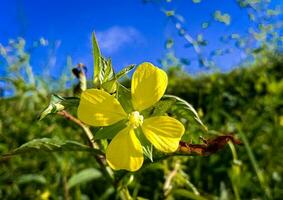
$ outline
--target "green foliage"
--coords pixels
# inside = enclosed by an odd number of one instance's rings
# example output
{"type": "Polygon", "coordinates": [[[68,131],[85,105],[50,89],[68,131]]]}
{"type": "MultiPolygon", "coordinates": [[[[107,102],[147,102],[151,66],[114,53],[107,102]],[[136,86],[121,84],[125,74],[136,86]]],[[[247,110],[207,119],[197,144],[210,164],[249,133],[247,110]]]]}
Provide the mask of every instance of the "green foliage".
{"type": "Polygon", "coordinates": [[[64,141],[56,139],[46,138],[42,138],[40,139],[35,139],[28,142],[17,148],[11,152],[4,155],[5,156],[9,156],[21,154],[26,153],[33,153],[46,152],[67,151],[87,151],[92,152],[98,154],[103,154],[99,150],[93,149],[89,147],[79,143],[75,141],[64,141]]]}
{"type": "Polygon", "coordinates": [[[125,120],[123,120],[121,121],[116,123],[110,126],[100,128],[95,134],[94,138],[97,140],[100,139],[111,139],[121,130],[126,127],[125,122],[125,120]]]}
{"type": "Polygon", "coordinates": [[[26,184],[34,182],[42,184],[46,184],[47,181],[46,180],[44,176],[36,174],[26,174],[21,176],[17,179],[17,183],[20,184],[26,184]]]}
{"type": "MultiPolygon", "coordinates": [[[[260,56],[254,66],[235,70],[228,74],[215,74],[194,78],[171,71],[169,80],[168,95],[150,110],[153,115],[174,114],[183,113],[191,117],[194,121],[188,121],[187,128],[189,137],[195,136],[192,141],[199,144],[198,136],[209,137],[217,130],[224,134],[228,132],[240,133],[239,137],[243,141],[244,145],[233,150],[233,158],[228,149],[208,157],[176,158],[154,164],[148,164],[134,176],[133,180],[127,183],[130,193],[139,197],[159,199],[168,198],[181,199],[185,198],[196,199],[204,199],[219,198],[226,195],[230,199],[239,198],[246,199],[263,197],[276,199],[280,199],[283,193],[281,186],[283,173],[282,164],[282,124],[280,120],[283,115],[282,104],[283,84],[281,79],[283,56],[265,53],[260,56]],[[201,130],[195,121],[201,118],[209,129],[208,133],[201,130]],[[169,186],[164,194],[164,182],[168,182],[169,186]],[[171,178],[170,174],[176,171],[176,175],[171,178]],[[177,99],[173,94],[182,97],[177,99]],[[170,112],[178,108],[178,112],[170,112]]],[[[49,115],[39,123],[35,123],[36,110],[41,110],[43,103],[48,104],[47,99],[13,97],[1,100],[1,121],[1,154],[6,156],[1,158],[1,174],[0,178],[3,183],[0,187],[2,194],[1,198],[7,197],[11,199],[26,198],[38,198],[48,190],[53,198],[71,196],[95,198],[102,197],[113,199],[114,190],[105,177],[98,173],[99,168],[94,156],[101,153],[76,141],[82,140],[87,143],[80,128],[61,118],[49,115]],[[23,154],[23,157],[9,157],[9,153],[23,154]],[[42,152],[33,156],[26,152],[42,152]],[[63,190],[67,187],[67,195],[63,190]]],[[[96,139],[113,137],[118,128],[107,127],[100,130],[95,135],[96,139]]],[[[15,84],[23,96],[32,90],[36,94],[45,92],[21,86],[15,84]]],[[[73,100],[69,105],[65,98],[59,97],[72,112],[73,100]]],[[[123,87],[120,91],[130,95],[129,90],[123,87]]],[[[156,152],[151,152],[149,147],[148,157],[155,156],[156,152]]],[[[63,97],[68,94],[60,91],[63,97]]]]}
{"type": "Polygon", "coordinates": [[[94,68],[94,74],[93,76],[94,80],[94,84],[99,86],[101,84],[102,80],[101,73],[102,69],[101,62],[101,55],[100,51],[95,35],[95,34],[93,31],[92,38],[93,52],[94,68]]]}
{"type": "Polygon", "coordinates": [[[101,54],[96,38],[94,32],[92,35],[93,50],[94,66],[94,86],[97,88],[102,88],[107,91],[107,92],[112,93],[116,92],[118,85],[118,80],[124,76],[132,70],[136,66],[133,64],[128,66],[124,68],[119,72],[115,75],[114,69],[113,68],[111,59],[105,59],[101,54]]]}
{"type": "Polygon", "coordinates": [[[100,171],[94,168],[87,168],[89,169],[85,169],[75,174],[68,180],[67,185],[67,186],[69,189],[77,185],[84,183],[100,178],[102,175],[100,171]]]}
{"type": "Polygon", "coordinates": [[[238,196],[243,199],[257,198],[272,199],[279,199],[283,191],[280,186],[282,179],[274,178],[283,176],[282,160],[283,158],[281,153],[283,139],[282,135],[283,131],[282,125],[279,120],[283,113],[282,106],[282,97],[283,93],[282,86],[282,67],[283,60],[281,55],[266,52],[259,56],[254,65],[249,67],[234,70],[227,74],[223,74],[217,73],[209,75],[205,75],[194,78],[186,76],[180,77],[176,77],[169,87],[168,92],[183,98],[184,99],[189,99],[193,106],[203,113],[203,120],[209,129],[208,134],[213,134],[218,133],[211,130],[219,130],[221,134],[232,133],[237,135],[243,141],[244,146],[237,148],[238,156],[230,167],[229,155],[223,152],[218,155],[203,159],[195,158],[187,163],[187,169],[194,169],[190,176],[198,189],[202,188],[209,193],[218,193],[220,186],[220,182],[225,183],[225,191],[231,196],[238,196]],[[215,174],[212,176],[208,174],[215,174]]]}
{"type": "Polygon", "coordinates": [[[193,106],[186,101],[176,96],[172,95],[165,95],[164,98],[168,100],[169,99],[174,102],[170,107],[171,112],[172,112],[176,115],[185,119],[186,119],[191,116],[202,126],[203,126],[206,131],[207,129],[207,128],[203,123],[198,115],[197,111],[195,110],[193,106]]]}
{"type": "Polygon", "coordinates": [[[139,128],[135,130],[136,133],[138,138],[142,145],[144,156],[148,158],[152,163],[153,161],[153,146],[147,139],[142,132],[141,128],[139,128]]]}
{"type": "Polygon", "coordinates": [[[124,76],[128,73],[133,69],[134,69],[135,65],[133,64],[130,65],[124,68],[119,72],[116,74],[115,78],[118,79],[122,78],[124,76]]]}
{"type": "Polygon", "coordinates": [[[38,118],[40,120],[41,120],[47,116],[47,115],[56,113],[65,109],[72,107],[77,107],[79,103],[79,99],[75,97],[67,97],[65,98],[60,96],[56,94],[52,94],[50,100],[50,102],[46,109],[43,110],[40,114],[38,118]]]}

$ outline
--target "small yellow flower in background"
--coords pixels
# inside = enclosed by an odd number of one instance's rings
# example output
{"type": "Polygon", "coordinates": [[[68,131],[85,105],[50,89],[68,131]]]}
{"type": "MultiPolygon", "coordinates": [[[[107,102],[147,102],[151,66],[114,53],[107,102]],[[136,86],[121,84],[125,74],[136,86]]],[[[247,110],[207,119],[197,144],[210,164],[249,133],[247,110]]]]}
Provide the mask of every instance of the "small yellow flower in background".
{"type": "Polygon", "coordinates": [[[47,190],[48,191],[44,191],[40,196],[40,199],[43,200],[49,200],[50,194],[51,193],[47,190]]]}
{"type": "Polygon", "coordinates": [[[283,116],[280,116],[279,119],[279,123],[282,127],[283,125],[283,116]]]}
{"type": "Polygon", "coordinates": [[[158,102],[164,94],[167,86],[168,81],[167,74],[162,70],[154,66],[150,63],[144,63],[139,65],[133,75],[132,80],[131,87],[132,103],[134,111],[130,113],[126,113],[117,99],[105,91],[96,89],[89,89],[83,92],[81,96],[80,104],[78,108],[78,118],[88,125],[97,126],[108,126],[127,118],[127,127],[120,131],[112,140],[106,150],[106,159],[111,168],[116,170],[123,169],[131,171],[136,171],[141,167],[144,159],[142,146],[136,135],[134,130],[140,126],[145,136],[153,145],[156,149],[167,153],[176,151],[179,145],[179,142],[185,130],[183,124],[174,118],[167,116],[162,116],[150,117],[146,119],[139,113],[158,102]]]}

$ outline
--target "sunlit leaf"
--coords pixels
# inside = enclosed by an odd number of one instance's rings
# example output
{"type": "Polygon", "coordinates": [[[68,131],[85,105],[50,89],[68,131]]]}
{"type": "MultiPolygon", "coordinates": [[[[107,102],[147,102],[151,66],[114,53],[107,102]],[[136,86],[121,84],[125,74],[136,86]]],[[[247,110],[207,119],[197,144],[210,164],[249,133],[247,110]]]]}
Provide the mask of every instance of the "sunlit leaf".
{"type": "Polygon", "coordinates": [[[133,64],[130,65],[124,68],[119,72],[116,74],[115,78],[118,79],[119,79],[128,73],[133,69],[134,69],[135,65],[133,64]]]}
{"type": "Polygon", "coordinates": [[[176,102],[172,105],[171,110],[174,114],[181,116],[179,117],[187,118],[193,116],[194,119],[206,130],[207,130],[207,128],[203,123],[199,117],[197,112],[193,107],[193,106],[186,101],[176,96],[172,95],[164,95],[164,100],[172,100],[176,102]]]}
{"type": "Polygon", "coordinates": [[[94,81],[93,79],[94,83],[95,86],[99,86],[101,83],[100,77],[101,67],[101,55],[100,51],[96,38],[94,31],[92,34],[92,44],[93,52],[94,68],[94,76],[93,74],[94,81]]]}
{"type": "Polygon", "coordinates": [[[152,115],[150,116],[160,116],[165,114],[171,107],[175,102],[174,100],[162,100],[157,103],[156,104],[153,109],[152,115]]]}
{"type": "Polygon", "coordinates": [[[117,88],[117,80],[115,79],[113,79],[109,81],[103,83],[101,87],[106,91],[111,94],[115,92],[116,92],[117,88]]]}
{"type": "Polygon", "coordinates": [[[99,78],[102,84],[103,83],[104,83],[108,81],[113,80],[113,79],[115,76],[115,74],[113,68],[111,59],[104,59],[102,56],[101,58],[101,69],[100,73],[99,78]]]}

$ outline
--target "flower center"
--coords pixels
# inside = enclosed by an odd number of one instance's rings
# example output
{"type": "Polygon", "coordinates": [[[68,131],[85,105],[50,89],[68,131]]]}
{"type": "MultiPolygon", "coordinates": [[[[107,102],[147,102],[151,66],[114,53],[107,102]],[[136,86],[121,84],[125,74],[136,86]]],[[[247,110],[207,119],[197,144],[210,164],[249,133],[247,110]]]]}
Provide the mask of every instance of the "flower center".
{"type": "Polygon", "coordinates": [[[131,113],[128,116],[128,120],[129,120],[128,122],[131,127],[135,129],[136,128],[137,128],[141,125],[142,125],[144,117],[143,119],[143,116],[137,111],[135,111],[131,113]]]}

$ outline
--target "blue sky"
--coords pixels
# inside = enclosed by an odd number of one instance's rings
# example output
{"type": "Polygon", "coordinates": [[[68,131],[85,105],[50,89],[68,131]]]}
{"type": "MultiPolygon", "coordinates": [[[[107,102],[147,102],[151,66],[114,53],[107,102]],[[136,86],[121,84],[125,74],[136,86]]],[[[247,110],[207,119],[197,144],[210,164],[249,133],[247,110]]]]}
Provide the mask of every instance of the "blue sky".
{"type": "MultiPolygon", "coordinates": [[[[48,40],[49,45],[46,47],[40,47],[33,52],[32,59],[33,70],[40,74],[44,68],[48,67],[56,73],[60,72],[66,64],[66,60],[67,56],[72,56],[73,63],[84,62],[90,69],[92,66],[91,43],[91,32],[95,31],[100,44],[102,53],[107,57],[111,57],[116,70],[118,70],[127,65],[132,63],[137,64],[145,61],[149,61],[158,65],[158,59],[163,58],[166,52],[164,45],[166,38],[171,37],[175,38],[175,44],[174,49],[177,56],[190,58],[195,56],[193,51],[184,47],[185,42],[183,38],[179,37],[176,30],[170,22],[160,10],[160,7],[152,4],[143,4],[141,0],[62,0],[1,0],[0,13],[0,43],[7,44],[9,39],[20,37],[26,38],[28,47],[34,41],[38,40],[42,37],[48,40]],[[53,49],[56,45],[56,50],[52,51],[49,49],[53,49]]],[[[231,33],[247,34],[249,23],[247,13],[236,4],[234,0],[212,0],[203,0],[200,4],[195,4],[190,0],[176,0],[171,3],[161,4],[164,8],[169,9],[173,8],[185,18],[184,24],[190,34],[195,37],[201,32],[209,42],[209,46],[203,52],[208,52],[216,48],[221,48],[223,44],[219,42],[219,37],[224,34],[231,33]],[[210,20],[213,13],[216,9],[231,15],[231,25],[227,26],[218,22],[213,22],[212,26],[204,31],[201,28],[201,23],[205,21],[210,20]]],[[[230,70],[234,66],[238,64],[243,54],[237,50],[233,54],[217,58],[216,61],[222,71],[230,70]]],[[[195,73],[204,70],[193,64],[185,69],[190,73],[195,73]]],[[[282,0],[273,0],[272,5],[283,5],[282,0]]]]}

